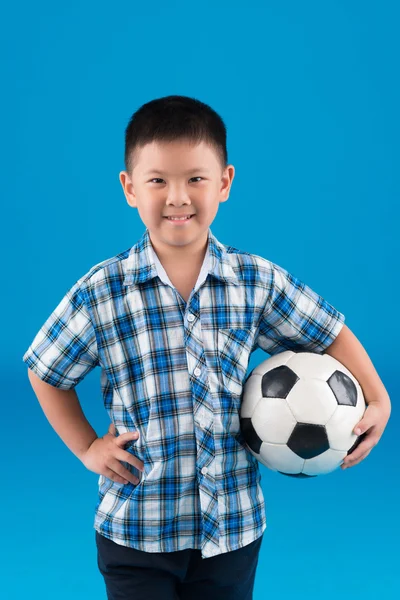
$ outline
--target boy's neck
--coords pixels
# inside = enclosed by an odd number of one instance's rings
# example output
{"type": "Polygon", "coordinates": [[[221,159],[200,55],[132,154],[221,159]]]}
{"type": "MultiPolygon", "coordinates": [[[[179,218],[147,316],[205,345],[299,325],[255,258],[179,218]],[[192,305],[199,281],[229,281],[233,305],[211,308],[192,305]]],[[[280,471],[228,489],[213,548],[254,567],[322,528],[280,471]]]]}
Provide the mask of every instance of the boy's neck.
{"type": "Polygon", "coordinates": [[[180,247],[174,247],[159,243],[157,240],[154,240],[150,237],[153,249],[156,253],[158,258],[165,269],[180,270],[187,271],[189,269],[199,269],[203,263],[208,244],[208,235],[204,238],[193,245],[187,245],[180,247]]]}

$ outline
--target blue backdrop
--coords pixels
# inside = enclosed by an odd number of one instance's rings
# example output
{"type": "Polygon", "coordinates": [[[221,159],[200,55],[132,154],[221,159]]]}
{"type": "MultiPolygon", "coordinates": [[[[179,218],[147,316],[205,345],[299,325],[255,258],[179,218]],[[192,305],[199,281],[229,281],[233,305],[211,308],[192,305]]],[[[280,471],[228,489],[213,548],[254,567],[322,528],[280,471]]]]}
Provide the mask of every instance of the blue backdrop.
{"type": "MultiPolygon", "coordinates": [[[[2,442],[3,446],[1,584],[4,599],[106,599],[103,580],[97,568],[93,524],[98,475],[86,469],[51,428],[31,388],[22,356],[36,333],[71,285],[95,264],[133,245],[145,230],[136,209],[128,206],[117,176],[123,167],[124,129],[132,113],[147,100],[170,94],[191,95],[211,105],[224,118],[228,131],[228,160],[237,168],[229,200],[221,205],[211,228],[220,241],[266,257],[294,273],[346,315],[346,323],[363,343],[392,399],[392,415],[382,439],[365,460],[350,469],[308,480],[288,478],[261,467],[268,523],[261,552],[254,594],[255,600],[267,598],[394,599],[400,595],[398,572],[399,507],[397,344],[399,333],[399,118],[399,10],[397,2],[340,1],[232,2],[77,2],[22,2],[4,8],[1,28],[2,82],[2,145],[1,149],[3,325],[2,370],[2,442]]],[[[109,424],[100,393],[99,369],[95,370],[76,388],[85,414],[99,435],[104,435],[109,424]]],[[[252,356],[250,369],[269,356],[258,350],[252,356]]]]}

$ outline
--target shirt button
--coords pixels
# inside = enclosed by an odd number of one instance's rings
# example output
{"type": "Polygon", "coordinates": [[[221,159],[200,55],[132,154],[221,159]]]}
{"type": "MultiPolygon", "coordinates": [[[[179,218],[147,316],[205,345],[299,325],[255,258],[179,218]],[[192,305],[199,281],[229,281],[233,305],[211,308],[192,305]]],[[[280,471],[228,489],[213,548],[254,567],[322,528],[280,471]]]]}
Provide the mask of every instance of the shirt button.
{"type": "Polygon", "coordinates": [[[187,318],[189,322],[190,322],[194,321],[195,317],[193,314],[189,314],[187,318]]]}
{"type": "Polygon", "coordinates": [[[201,370],[199,368],[195,368],[194,370],[194,374],[197,378],[201,373],[201,370]]]}
{"type": "Polygon", "coordinates": [[[208,469],[207,467],[203,467],[201,470],[202,475],[203,474],[207,474],[208,473],[208,469]]]}

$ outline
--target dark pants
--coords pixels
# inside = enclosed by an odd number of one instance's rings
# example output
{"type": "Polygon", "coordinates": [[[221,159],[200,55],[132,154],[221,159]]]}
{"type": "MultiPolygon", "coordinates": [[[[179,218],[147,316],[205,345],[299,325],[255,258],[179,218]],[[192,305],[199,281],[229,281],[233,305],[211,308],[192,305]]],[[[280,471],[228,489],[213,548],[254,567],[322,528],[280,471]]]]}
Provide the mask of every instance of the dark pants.
{"type": "Polygon", "coordinates": [[[189,549],[173,552],[150,553],[120,545],[101,535],[95,529],[98,567],[105,581],[108,600],[252,600],[254,584],[259,552],[263,536],[242,548],[205,559],[201,559],[201,552],[197,549],[189,549]]]}

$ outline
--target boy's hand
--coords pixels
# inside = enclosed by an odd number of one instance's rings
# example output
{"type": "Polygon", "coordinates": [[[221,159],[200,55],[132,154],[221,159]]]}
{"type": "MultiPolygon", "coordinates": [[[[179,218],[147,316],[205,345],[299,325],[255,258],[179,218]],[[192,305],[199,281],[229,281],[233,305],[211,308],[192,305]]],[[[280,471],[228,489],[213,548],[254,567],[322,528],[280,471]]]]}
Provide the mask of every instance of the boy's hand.
{"type": "Polygon", "coordinates": [[[116,432],[115,427],[112,422],[107,433],[102,437],[96,438],[83,456],[82,461],[86,468],[94,472],[105,476],[114,481],[126,484],[130,482],[136,485],[140,480],[122,465],[120,461],[127,462],[141,471],[144,471],[144,465],[140,460],[123,449],[123,446],[130,441],[138,438],[138,432],[128,432],[115,437],[116,432]]]}
{"type": "Polygon", "coordinates": [[[341,470],[354,466],[363,460],[371,451],[373,447],[377,444],[381,437],[388,421],[390,416],[390,409],[380,402],[370,401],[364,413],[362,420],[355,426],[354,431],[356,435],[363,435],[363,441],[342,461],[341,470]]]}
{"type": "Polygon", "coordinates": [[[109,433],[114,436],[115,436],[116,432],[116,429],[113,422],[111,422],[109,427],[108,432],[109,433]]]}

